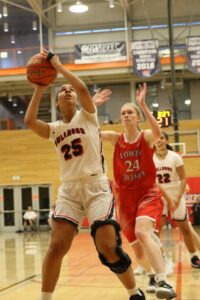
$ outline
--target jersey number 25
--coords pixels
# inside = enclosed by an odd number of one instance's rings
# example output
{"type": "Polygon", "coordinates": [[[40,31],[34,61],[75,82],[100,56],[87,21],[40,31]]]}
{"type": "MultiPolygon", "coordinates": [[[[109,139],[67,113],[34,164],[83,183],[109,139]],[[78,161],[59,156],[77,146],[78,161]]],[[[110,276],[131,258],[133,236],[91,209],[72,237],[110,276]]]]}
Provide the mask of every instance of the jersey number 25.
{"type": "Polygon", "coordinates": [[[74,156],[76,157],[82,155],[83,153],[83,146],[81,144],[81,140],[82,139],[78,138],[73,140],[72,139],[71,144],[64,144],[61,148],[61,152],[65,154],[64,155],[65,160],[69,160],[70,159],[74,156]]]}

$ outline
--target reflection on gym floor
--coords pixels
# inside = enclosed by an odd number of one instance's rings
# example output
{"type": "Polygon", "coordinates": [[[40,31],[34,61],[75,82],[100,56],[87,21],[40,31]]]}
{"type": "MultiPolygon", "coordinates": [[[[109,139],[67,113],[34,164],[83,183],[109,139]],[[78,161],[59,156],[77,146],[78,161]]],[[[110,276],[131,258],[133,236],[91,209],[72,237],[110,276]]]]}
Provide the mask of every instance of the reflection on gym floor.
{"type": "MultiPolygon", "coordinates": [[[[21,300],[37,300],[41,286],[41,269],[43,258],[48,246],[50,235],[50,231],[41,231],[43,232],[23,233],[1,233],[0,236],[0,299],[5,300],[13,300],[17,298],[21,300]]],[[[54,300],[61,300],[71,299],[76,300],[98,300],[102,299],[107,300],[115,299],[124,300],[128,299],[125,289],[121,285],[117,278],[105,267],[100,263],[91,237],[89,231],[83,231],[77,236],[71,249],[68,255],[64,258],[60,278],[55,293],[54,300]]],[[[175,264],[174,273],[169,278],[176,288],[177,294],[177,300],[199,300],[200,269],[192,269],[190,265],[190,257],[180,236],[179,231],[175,229],[164,230],[162,238],[165,250],[175,264]]],[[[148,280],[145,275],[136,276],[137,283],[144,291],[148,280]]],[[[124,248],[132,258],[134,268],[136,264],[131,248],[124,239],[124,248]]],[[[147,294],[147,300],[155,300],[155,294],[147,294]]]]}

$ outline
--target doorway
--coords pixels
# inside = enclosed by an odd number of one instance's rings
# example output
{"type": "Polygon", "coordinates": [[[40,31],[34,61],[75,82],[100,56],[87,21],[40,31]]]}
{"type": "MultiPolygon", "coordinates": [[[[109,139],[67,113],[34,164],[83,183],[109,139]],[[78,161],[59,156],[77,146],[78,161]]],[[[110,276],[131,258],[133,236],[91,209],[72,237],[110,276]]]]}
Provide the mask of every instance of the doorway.
{"type": "Polygon", "coordinates": [[[51,205],[51,185],[33,185],[29,186],[25,186],[6,186],[0,187],[0,231],[9,231],[13,232],[16,231],[23,230],[23,215],[30,205],[37,214],[37,219],[36,228],[43,229],[49,228],[47,224],[48,215],[51,205]]]}

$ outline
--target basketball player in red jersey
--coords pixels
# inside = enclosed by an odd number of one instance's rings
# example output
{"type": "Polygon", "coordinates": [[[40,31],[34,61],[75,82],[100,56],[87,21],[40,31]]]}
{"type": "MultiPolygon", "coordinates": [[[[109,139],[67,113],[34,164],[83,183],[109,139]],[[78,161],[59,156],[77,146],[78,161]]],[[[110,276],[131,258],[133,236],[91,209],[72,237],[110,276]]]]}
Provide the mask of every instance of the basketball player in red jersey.
{"type": "Polygon", "coordinates": [[[142,131],[138,130],[138,123],[141,118],[141,114],[139,108],[132,103],[127,103],[122,106],[121,111],[121,120],[124,127],[124,132],[120,134],[112,131],[102,131],[102,139],[109,141],[114,145],[114,157],[113,161],[114,175],[115,180],[118,187],[119,218],[121,227],[124,234],[127,239],[132,246],[136,255],[139,256],[138,245],[142,245],[148,259],[156,274],[157,285],[155,290],[156,296],[160,299],[171,299],[177,296],[172,286],[167,283],[164,268],[164,263],[159,246],[152,237],[152,230],[157,219],[161,214],[163,207],[160,190],[156,185],[156,171],[153,160],[153,146],[155,142],[160,136],[161,132],[157,122],[149,110],[145,102],[145,96],[147,92],[147,86],[145,82],[142,87],[141,84],[136,93],[136,100],[139,106],[145,115],[150,125],[151,130],[149,129],[142,131]]]}

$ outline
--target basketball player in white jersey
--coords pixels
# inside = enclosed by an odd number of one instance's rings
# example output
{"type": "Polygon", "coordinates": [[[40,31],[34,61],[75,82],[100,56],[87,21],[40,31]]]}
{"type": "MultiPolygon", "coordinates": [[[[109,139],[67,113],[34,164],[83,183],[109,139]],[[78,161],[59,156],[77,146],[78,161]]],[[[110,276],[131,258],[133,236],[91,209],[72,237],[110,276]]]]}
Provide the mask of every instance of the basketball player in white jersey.
{"type": "Polygon", "coordinates": [[[185,244],[190,254],[191,258],[191,263],[192,267],[196,268],[200,268],[200,261],[197,252],[198,250],[195,241],[195,239],[192,228],[189,223],[187,215],[187,211],[185,199],[186,179],[184,165],[183,161],[180,155],[173,151],[167,149],[168,137],[166,133],[162,132],[160,139],[157,142],[155,146],[156,147],[156,151],[153,158],[156,168],[157,177],[157,181],[163,192],[164,200],[164,206],[163,215],[161,221],[161,229],[164,224],[166,216],[168,215],[168,208],[171,212],[171,216],[177,225],[183,236],[185,244]]]}
{"type": "Polygon", "coordinates": [[[61,179],[62,183],[59,189],[55,208],[53,216],[53,220],[50,245],[44,260],[42,274],[42,291],[40,296],[40,300],[51,300],[59,275],[63,257],[69,250],[85,215],[87,216],[91,228],[91,232],[101,263],[110,268],[117,276],[127,290],[130,300],[145,300],[145,296],[141,290],[136,288],[134,276],[131,265],[131,261],[129,257],[123,250],[121,246],[120,228],[115,218],[113,198],[107,178],[105,173],[104,160],[97,116],[97,110],[86,86],[80,78],[73,74],[62,65],[57,55],[44,51],[42,54],[50,60],[54,68],[65,77],[69,84],[63,85],[60,89],[57,96],[57,104],[63,120],[51,123],[45,123],[37,118],[39,107],[43,92],[46,87],[35,85],[35,90],[25,116],[25,124],[37,134],[42,137],[51,140],[54,144],[59,159],[61,179]],[[80,100],[81,109],[77,110],[77,96],[80,100]]]}

